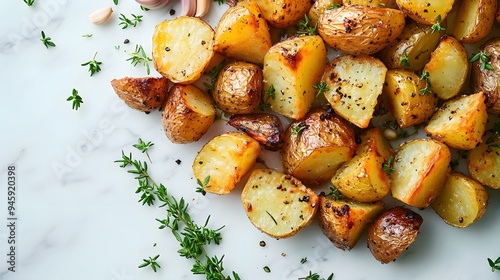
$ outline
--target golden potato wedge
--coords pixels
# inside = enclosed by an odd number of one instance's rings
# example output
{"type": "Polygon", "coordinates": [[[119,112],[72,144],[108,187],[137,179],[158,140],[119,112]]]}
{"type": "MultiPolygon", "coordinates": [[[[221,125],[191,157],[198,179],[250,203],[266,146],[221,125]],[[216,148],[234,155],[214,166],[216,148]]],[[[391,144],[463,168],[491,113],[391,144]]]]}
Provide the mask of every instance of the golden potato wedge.
{"type": "Polygon", "coordinates": [[[313,26],[317,26],[319,15],[325,11],[325,10],[330,9],[333,7],[340,6],[342,5],[342,0],[316,0],[312,6],[307,13],[307,16],[309,20],[309,25],[315,27],[313,26]]]}
{"type": "Polygon", "coordinates": [[[432,53],[430,60],[425,66],[423,70],[428,72],[432,92],[436,94],[439,98],[447,100],[457,95],[461,90],[467,78],[469,71],[469,63],[466,51],[463,45],[456,39],[450,36],[443,36],[440,41],[436,49],[432,53]]]}
{"type": "Polygon", "coordinates": [[[330,62],[326,67],[321,81],[326,83],[328,89],[324,94],[326,98],[336,113],[357,126],[361,128],[366,128],[369,124],[376,106],[378,97],[382,92],[383,87],[387,70],[384,64],[378,59],[374,57],[363,55],[357,56],[345,55],[337,58],[330,62]]]}
{"type": "Polygon", "coordinates": [[[217,136],[204,145],[195,158],[192,167],[195,178],[201,182],[205,182],[208,177],[208,184],[203,186],[204,191],[215,194],[228,194],[233,190],[235,186],[250,170],[255,164],[260,152],[260,146],[258,142],[246,134],[238,132],[227,132],[217,136]]]}
{"type": "Polygon", "coordinates": [[[330,47],[342,51],[343,53],[356,55],[363,54],[373,54],[381,50],[388,45],[402,33],[405,23],[405,16],[401,11],[382,7],[371,7],[356,5],[348,5],[335,9],[328,9],[323,11],[318,20],[318,31],[320,35],[330,47]]]}
{"type": "Polygon", "coordinates": [[[284,145],[284,129],[281,120],[275,115],[264,113],[255,113],[253,114],[245,114],[233,115],[228,119],[228,124],[245,133],[255,139],[268,150],[277,151],[284,145]]]}
{"type": "Polygon", "coordinates": [[[162,121],[164,130],[167,137],[174,143],[187,143],[199,140],[208,130],[215,119],[215,108],[211,99],[208,95],[193,85],[184,85],[176,84],[170,90],[167,99],[162,108],[162,121]]]}
{"type": "Polygon", "coordinates": [[[466,1],[461,1],[456,18],[451,31],[451,34],[461,42],[464,43],[474,43],[479,41],[486,37],[490,32],[495,21],[495,17],[498,3],[497,0],[468,0],[466,1]]]}
{"type": "Polygon", "coordinates": [[[472,77],[474,89],[475,92],[484,92],[486,96],[486,104],[488,113],[495,115],[500,115],[500,41],[500,37],[495,37],[490,39],[480,48],[480,53],[473,56],[481,55],[485,58],[484,68],[481,59],[479,59],[472,64],[472,77]],[[485,67],[490,64],[489,69],[485,67]]]}
{"type": "Polygon", "coordinates": [[[336,247],[345,250],[350,250],[356,245],[368,226],[384,208],[384,203],[380,201],[372,203],[363,203],[348,199],[343,199],[337,200],[331,196],[320,195],[319,200],[319,223],[322,231],[336,247]]]}
{"type": "Polygon", "coordinates": [[[163,21],[155,27],[153,35],[152,44],[153,54],[152,52],[154,66],[159,73],[174,83],[187,84],[191,83],[199,79],[210,63],[214,55],[214,31],[210,25],[198,18],[192,17],[182,16],[174,19],[163,21]]]}
{"type": "Polygon", "coordinates": [[[384,136],[382,131],[378,127],[374,127],[363,131],[360,137],[360,143],[357,148],[356,154],[363,154],[370,150],[373,150],[379,155],[383,158],[384,162],[388,161],[390,157],[394,155],[394,151],[392,147],[388,141],[384,136]]]}
{"type": "Polygon", "coordinates": [[[484,93],[480,92],[471,95],[458,97],[446,102],[432,117],[425,128],[428,135],[437,140],[441,141],[451,147],[464,150],[469,150],[474,148],[477,144],[481,142],[481,138],[485,131],[488,116],[486,110],[484,93]]]}
{"type": "Polygon", "coordinates": [[[161,107],[166,98],[170,81],[163,77],[149,77],[139,78],[125,77],[120,79],[112,79],[111,84],[118,97],[124,101],[128,106],[134,109],[148,113],[161,107]]]}
{"type": "Polygon", "coordinates": [[[319,83],[326,64],[326,47],[322,39],[318,36],[301,36],[289,38],[274,45],[265,56],[263,71],[264,83],[263,88],[264,92],[263,97],[264,102],[269,103],[272,110],[292,119],[300,119],[304,117],[314,101],[317,91],[313,86],[319,83]]]}
{"type": "Polygon", "coordinates": [[[488,195],[485,189],[480,183],[461,173],[457,172],[451,172],[448,176],[444,186],[439,195],[436,197],[431,206],[436,212],[446,223],[455,227],[463,228],[469,226],[481,218],[485,212],[488,204],[488,195]]]}
{"type": "Polygon", "coordinates": [[[260,7],[253,1],[243,1],[233,7],[229,7],[222,16],[215,30],[215,40],[214,49],[218,52],[228,57],[238,60],[244,61],[261,65],[267,52],[272,45],[271,38],[268,25],[265,19],[261,15],[260,7]]]}
{"type": "Polygon", "coordinates": [[[398,69],[394,69],[387,72],[383,89],[383,95],[387,98],[387,102],[389,110],[396,120],[399,126],[403,128],[419,124],[429,119],[435,111],[438,99],[436,95],[432,92],[423,92],[423,90],[426,86],[426,81],[421,79],[414,73],[408,70],[398,69]]]}
{"type": "Polygon", "coordinates": [[[415,21],[423,24],[430,25],[437,23],[440,17],[440,21],[444,21],[448,14],[451,10],[455,1],[456,0],[395,0],[400,9],[409,17],[415,21]]]}
{"type": "Polygon", "coordinates": [[[409,21],[405,26],[402,33],[386,47],[380,51],[377,55],[384,63],[388,69],[405,69],[416,72],[420,72],[429,60],[432,52],[437,46],[444,31],[439,31],[433,32],[431,26],[422,24],[413,21],[409,21]]]}
{"type": "MultiPolygon", "coordinates": [[[[483,142],[473,149],[468,151],[467,157],[468,171],[470,176],[485,186],[495,189],[500,189],[500,137],[496,136],[489,130],[483,137],[483,142]]],[[[500,131],[500,123],[496,124],[497,131],[500,131]]]]}
{"type": "Polygon", "coordinates": [[[356,145],[354,131],[350,124],[338,116],[332,110],[314,109],[303,120],[292,123],[285,132],[285,143],[282,149],[282,158],[285,172],[299,179],[305,184],[315,185],[328,181],[334,174],[339,165],[353,157],[356,149],[356,145]]]}
{"type": "Polygon", "coordinates": [[[219,73],[212,94],[217,107],[223,111],[234,114],[244,114],[251,113],[257,109],[261,101],[261,97],[263,78],[263,73],[261,68],[257,65],[245,62],[233,61],[224,66],[219,73]]]}
{"type": "Polygon", "coordinates": [[[391,174],[391,191],[393,197],[411,206],[422,208],[429,206],[437,195],[439,194],[450,170],[449,164],[451,159],[450,149],[441,142],[431,139],[416,139],[404,143],[396,153],[393,163],[393,171],[391,174]]]}
{"type": "Polygon", "coordinates": [[[319,199],[318,195],[312,190],[306,187],[298,180],[289,175],[270,169],[255,169],[251,174],[241,194],[241,199],[246,213],[253,225],[261,231],[277,239],[290,237],[296,234],[313,221],[318,209],[319,199]]]}
{"type": "Polygon", "coordinates": [[[306,0],[283,0],[279,1],[269,0],[254,0],[259,6],[262,12],[263,18],[267,20],[269,23],[271,25],[278,28],[284,28],[292,26],[298,23],[304,16],[304,14],[308,12],[312,5],[314,1],[306,0]]]}
{"type": "Polygon", "coordinates": [[[397,8],[397,4],[396,4],[395,0],[342,0],[343,5],[358,5],[367,6],[378,7],[393,8],[397,8]]]}
{"type": "Polygon", "coordinates": [[[368,247],[375,258],[383,264],[385,264],[395,260],[414,242],[418,234],[423,221],[422,217],[417,213],[407,208],[401,207],[395,207],[385,212],[375,220],[373,224],[370,225],[368,232],[368,247]]]}

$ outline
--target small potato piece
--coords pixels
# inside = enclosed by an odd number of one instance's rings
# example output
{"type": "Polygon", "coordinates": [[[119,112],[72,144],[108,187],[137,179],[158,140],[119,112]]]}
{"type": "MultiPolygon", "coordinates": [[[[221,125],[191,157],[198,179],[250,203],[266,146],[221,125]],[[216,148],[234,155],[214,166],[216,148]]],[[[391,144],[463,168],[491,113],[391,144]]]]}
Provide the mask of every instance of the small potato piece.
{"type": "Polygon", "coordinates": [[[195,158],[192,166],[194,177],[202,182],[209,178],[209,183],[203,188],[207,192],[217,194],[229,194],[235,186],[255,164],[260,152],[260,146],[258,142],[246,134],[238,132],[227,132],[212,139],[201,149],[195,158]]]}
{"type": "Polygon", "coordinates": [[[318,209],[319,199],[318,195],[312,190],[306,187],[298,180],[289,175],[270,169],[255,169],[251,174],[242,192],[241,197],[243,205],[249,219],[256,228],[265,233],[277,239],[290,237],[296,234],[313,221],[318,209]]]}
{"type": "Polygon", "coordinates": [[[395,0],[342,0],[344,6],[345,5],[359,5],[376,7],[379,6],[389,8],[397,8],[397,6],[395,0]]]}
{"type": "Polygon", "coordinates": [[[319,218],[319,223],[323,232],[336,247],[345,250],[351,250],[357,243],[361,236],[367,228],[369,224],[384,208],[384,203],[380,201],[372,203],[363,203],[348,199],[336,199],[330,196],[320,195],[319,218]]]}
{"type": "Polygon", "coordinates": [[[438,196],[436,197],[431,206],[436,212],[446,223],[455,227],[464,228],[469,226],[482,217],[486,210],[488,203],[488,195],[484,187],[476,181],[461,173],[455,172],[451,172],[448,177],[442,190],[438,196]]]}
{"type": "Polygon", "coordinates": [[[489,40],[481,47],[480,51],[484,53],[484,55],[489,55],[491,59],[487,63],[493,68],[492,70],[488,69],[481,69],[482,62],[479,60],[472,64],[472,78],[475,92],[484,92],[486,95],[486,104],[488,113],[495,115],[500,115],[500,37],[494,37],[489,40]]]}
{"type": "Polygon", "coordinates": [[[420,91],[425,88],[426,82],[414,73],[412,71],[395,69],[387,72],[383,89],[383,94],[387,99],[389,110],[396,120],[399,126],[403,128],[419,124],[429,119],[435,111],[438,99],[433,92],[425,94],[420,91]]]}
{"type": "MultiPolygon", "coordinates": [[[[494,134],[489,130],[483,137],[483,142],[473,149],[468,152],[467,159],[469,175],[474,179],[484,185],[494,189],[500,189],[500,147],[496,147],[492,145],[500,146],[500,137],[493,137],[494,134]],[[489,138],[491,143],[486,144],[489,138]]],[[[497,124],[498,131],[500,129],[499,124],[497,124]]]]}
{"type": "Polygon", "coordinates": [[[415,21],[423,24],[430,25],[437,23],[438,16],[440,17],[442,22],[446,18],[448,14],[451,10],[455,0],[395,0],[400,9],[408,16],[415,21]]]}
{"type": "Polygon", "coordinates": [[[463,45],[453,37],[449,36],[442,36],[438,47],[433,51],[429,62],[425,66],[423,72],[427,71],[429,75],[428,78],[432,86],[431,87],[432,92],[442,99],[449,99],[457,95],[462,88],[467,78],[469,71],[469,63],[466,51],[463,45]]]}
{"type": "Polygon", "coordinates": [[[263,18],[267,20],[269,23],[271,25],[278,28],[284,28],[292,26],[296,24],[303,18],[304,14],[308,12],[314,2],[310,0],[283,0],[279,1],[269,0],[253,0],[258,4],[261,9],[263,18]]]}
{"type": "Polygon", "coordinates": [[[354,131],[350,124],[330,110],[317,109],[312,111],[301,121],[295,122],[290,125],[286,131],[285,136],[285,143],[282,150],[282,158],[285,172],[299,179],[305,184],[315,185],[328,181],[334,174],[340,164],[350,159],[354,156],[356,145],[354,131]]]}
{"type": "Polygon", "coordinates": [[[388,45],[402,33],[405,23],[405,15],[399,10],[380,7],[371,7],[356,5],[348,5],[335,9],[328,9],[323,11],[318,20],[318,31],[320,35],[330,47],[342,51],[343,53],[356,55],[363,54],[373,54],[381,50],[388,45]]]}
{"type": "Polygon", "coordinates": [[[174,83],[187,84],[191,83],[199,79],[210,63],[214,55],[214,31],[210,25],[198,18],[192,17],[182,16],[174,19],[163,21],[155,27],[153,35],[152,53],[154,66],[159,73],[174,83]]]}
{"type": "Polygon", "coordinates": [[[422,208],[429,206],[441,190],[450,170],[449,164],[451,159],[450,149],[441,142],[431,139],[418,139],[405,142],[396,153],[393,163],[393,167],[391,187],[392,196],[397,199],[411,206],[422,208]]]}
{"type": "Polygon", "coordinates": [[[328,89],[324,94],[326,98],[336,113],[357,126],[361,128],[366,128],[369,124],[374,112],[378,97],[382,92],[383,87],[387,70],[384,64],[378,59],[370,56],[362,55],[358,56],[346,55],[337,58],[330,62],[326,67],[321,81],[326,83],[328,89]]]}
{"type": "Polygon", "coordinates": [[[360,136],[361,141],[356,150],[356,154],[362,154],[368,152],[369,150],[373,150],[379,155],[383,158],[384,162],[388,161],[390,157],[394,155],[394,151],[391,146],[387,139],[384,137],[383,133],[380,128],[374,127],[376,128],[371,128],[363,131],[363,132],[360,136]]]}
{"type": "Polygon", "coordinates": [[[312,26],[316,26],[319,17],[325,10],[329,9],[334,5],[342,5],[342,0],[316,0],[312,6],[309,10],[307,14],[307,16],[309,20],[309,25],[312,26]]]}
{"type": "Polygon", "coordinates": [[[160,108],[166,98],[168,90],[169,82],[166,78],[150,77],[138,78],[126,77],[119,79],[113,79],[111,82],[112,87],[118,96],[130,107],[137,110],[148,113],[160,108]]]}
{"type": "Polygon", "coordinates": [[[313,86],[319,83],[326,64],[327,54],[326,47],[320,36],[301,36],[289,38],[274,45],[265,56],[263,70],[264,84],[263,89],[265,93],[263,97],[264,102],[270,103],[271,109],[289,118],[296,119],[300,119],[304,117],[312,105],[316,95],[317,91],[313,86]]]}
{"type": "Polygon", "coordinates": [[[369,227],[368,234],[368,247],[375,258],[383,264],[386,264],[393,261],[405,251],[415,240],[418,234],[423,221],[422,217],[417,213],[407,208],[401,207],[395,207],[385,212],[375,220],[375,222],[369,227]]]}
{"type": "Polygon", "coordinates": [[[233,115],[228,119],[228,124],[245,133],[256,140],[267,149],[273,151],[279,150],[284,145],[284,129],[281,120],[275,115],[264,113],[256,113],[254,114],[247,114],[233,115]]]}
{"type": "Polygon", "coordinates": [[[243,1],[233,7],[229,7],[222,16],[215,30],[215,42],[214,49],[218,52],[226,56],[234,59],[253,63],[261,65],[262,64],[266,53],[272,45],[271,37],[268,25],[265,19],[261,15],[260,7],[253,1],[243,1]]]}
{"type": "Polygon", "coordinates": [[[209,129],[215,118],[215,108],[211,99],[208,95],[193,85],[183,85],[177,84],[172,87],[162,109],[162,121],[166,136],[174,143],[187,143],[199,140],[209,129]]]}
{"type": "Polygon", "coordinates": [[[468,44],[478,42],[487,36],[490,32],[495,21],[495,15],[497,11],[497,0],[468,0],[466,1],[462,1],[458,9],[457,15],[451,31],[451,34],[461,42],[468,44]]]}
{"type": "Polygon", "coordinates": [[[469,150],[474,148],[477,144],[481,142],[481,138],[484,133],[488,116],[486,110],[484,93],[480,92],[475,94],[455,98],[445,103],[432,117],[425,128],[428,135],[437,140],[441,141],[451,147],[464,150],[469,150]]]}
{"type": "Polygon", "coordinates": [[[262,82],[263,78],[262,69],[257,65],[245,62],[233,61],[224,66],[218,75],[212,95],[217,106],[223,111],[234,114],[243,114],[250,113],[257,109],[261,100],[262,82]]]}

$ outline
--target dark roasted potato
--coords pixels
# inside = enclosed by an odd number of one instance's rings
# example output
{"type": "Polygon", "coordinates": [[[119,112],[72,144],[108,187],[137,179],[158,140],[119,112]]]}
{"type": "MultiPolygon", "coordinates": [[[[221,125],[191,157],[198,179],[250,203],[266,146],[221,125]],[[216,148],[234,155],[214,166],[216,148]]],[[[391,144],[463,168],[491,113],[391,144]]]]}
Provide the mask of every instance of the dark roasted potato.
{"type": "Polygon", "coordinates": [[[491,55],[488,64],[492,66],[492,69],[481,69],[482,62],[479,60],[473,63],[472,68],[472,76],[475,92],[484,92],[486,95],[486,105],[488,113],[496,115],[500,115],[500,37],[496,37],[489,40],[481,47],[481,51],[486,55],[491,55]]]}
{"type": "Polygon", "coordinates": [[[379,261],[384,264],[388,263],[394,260],[413,243],[419,232],[420,227],[423,222],[422,217],[417,213],[407,208],[401,207],[395,207],[385,212],[375,220],[368,230],[368,246],[373,256],[379,261]]]}
{"type": "Polygon", "coordinates": [[[249,114],[233,115],[229,118],[228,123],[229,124],[237,129],[242,131],[256,140],[267,149],[273,151],[277,151],[283,146],[284,140],[284,132],[281,120],[275,115],[264,113],[257,113],[253,114],[249,114]]]}
{"type": "Polygon", "coordinates": [[[169,82],[166,78],[162,77],[161,78],[155,77],[134,78],[130,77],[126,77],[119,79],[112,79],[111,84],[116,93],[129,107],[145,112],[150,112],[160,107],[163,103],[165,101],[168,90],[169,82]]]}
{"type": "Polygon", "coordinates": [[[250,113],[257,109],[259,105],[261,97],[263,73],[261,68],[259,66],[245,62],[235,61],[227,64],[219,73],[212,95],[217,106],[223,111],[234,114],[245,114],[250,113]]]}

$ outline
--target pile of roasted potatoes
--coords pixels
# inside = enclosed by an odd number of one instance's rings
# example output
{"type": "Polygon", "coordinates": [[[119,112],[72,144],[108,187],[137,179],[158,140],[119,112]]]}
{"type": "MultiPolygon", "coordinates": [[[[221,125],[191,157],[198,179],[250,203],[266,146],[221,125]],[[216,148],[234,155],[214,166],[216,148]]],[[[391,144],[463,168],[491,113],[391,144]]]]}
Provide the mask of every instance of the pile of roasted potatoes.
{"type": "Polygon", "coordinates": [[[488,205],[488,195],[485,188],[500,189],[500,39],[491,34],[500,19],[496,0],[279,0],[232,1],[214,29],[201,18],[182,16],[159,23],[155,28],[152,43],[153,64],[161,77],[125,78],[113,80],[112,85],[119,97],[132,108],[146,112],[160,109],[165,134],[172,143],[187,143],[199,140],[217,119],[235,128],[208,141],[193,161],[193,174],[206,193],[228,194],[238,185],[244,185],[241,195],[242,205],[251,223],[261,231],[275,238],[291,237],[308,225],[317,217],[322,230],[335,246],[343,250],[351,250],[366,231],[368,247],[376,259],[383,263],[394,261],[416,238],[423,221],[417,210],[430,207],[448,224],[457,227],[467,227],[482,217],[488,205]],[[283,166],[282,170],[254,167],[262,152],[277,151],[283,166]],[[396,147],[391,141],[408,135],[407,130],[424,132],[396,147]],[[466,167],[461,172],[453,170],[455,157],[466,157],[466,167]],[[388,199],[398,202],[394,208],[384,206],[388,199]],[[204,82],[209,75],[212,83],[204,82]]]}

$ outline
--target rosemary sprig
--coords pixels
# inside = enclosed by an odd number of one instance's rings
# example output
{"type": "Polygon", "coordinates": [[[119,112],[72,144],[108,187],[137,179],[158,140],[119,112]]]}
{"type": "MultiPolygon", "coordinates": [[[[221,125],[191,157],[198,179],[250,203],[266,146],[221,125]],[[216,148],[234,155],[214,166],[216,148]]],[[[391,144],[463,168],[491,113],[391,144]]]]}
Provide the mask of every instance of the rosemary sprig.
{"type": "Polygon", "coordinates": [[[82,97],[79,95],[77,90],[75,89],[72,90],[72,95],[67,98],[67,101],[72,101],[72,109],[74,110],[78,110],[81,104],[82,103],[83,103],[82,97]]]}
{"type": "Polygon", "coordinates": [[[494,262],[492,259],[488,258],[487,259],[488,262],[492,272],[495,272],[495,270],[500,270],[500,257],[498,257],[494,262]]]}
{"type": "Polygon", "coordinates": [[[313,89],[314,87],[317,91],[316,97],[317,97],[323,93],[328,91],[329,89],[324,81],[322,81],[317,84],[313,85],[313,89]]]}
{"type": "Polygon", "coordinates": [[[493,66],[489,63],[491,59],[491,54],[485,54],[485,53],[481,51],[473,56],[469,61],[471,63],[473,63],[477,61],[480,61],[480,69],[483,70],[494,70],[493,66]]]}
{"type": "Polygon", "coordinates": [[[43,32],[45,31],[41,31],[41,37],[40,41],[42,41],[42,42],[47,49],[50,47],[54,47],[57,45],[50,40],[52,40],[51,37],[46,37],[45,33],[43,32]]]}
{"type": "Polygon", "coordinates": [[[99,66],[103,63],[101,62],[96,60],[97,52],[96,52],[91,60],[85,63],[81,64],[81,66],[89,66],[89,70],[91,78],[95,73],[97,73],[101,71],[101,67],[99,66]]]}
{"type": "Polygon", "coordinates": [[[144,263],[143,263],[137,267],[139,268],[143,268],[148,266],[152,266],[151,267],[154,272],[157,272],[157,269],[162,267],[157,263],[157,259],[158,259],[160,255],[156,255],[155,257],[149,257],[149,259],[143,259],[144,263]]]}
{"type": "Polygon", "coordinates": [[[146,55],[146,54],[142,46],[143,45],[136,45],[135,49],[136,50],[129,55],[132,56],[125,61],[130,61],[133,66],[138,66],[136,65],[140,63],[143,64],[146,68],[147,73],[149,76],[150,72],[150,67],[149,62],[153,60],[152,59],[146,55]]]}
{"type": "Polygon", "coordinates": [[[122,25],[122,29],[125,29],[129,27],[129,26],[136,27],[139,22],[142,22],[142,15],[138,15],[132,14],[130,15],[134,18],[130,19],[128,19],[125,15],[121,13],[119,19],[121,21],[118,25],[122,25]]]}
{"type": "Polygon", "coordinates": [[[435,33],[436,31],[441,32],[439,31],[444,31],[445,29],[445,28],[441,26],[441,15],[438,15],[436,18],[436,23],[431,26],[432,31],[431,34],[435,33]]]}
{"type": "MultiPolygon", "coordinates": [[[[316,273],[311,273],[313,272],[309,271],[309,275],[307,276],[298,278],[298,280],[324,280],[326,279],[325,278],[320,277],[320,275],[316,273]]],[[[333,273],[331,274],[330,274],[326,280],[332,280],[334,275],[333,273]]]]}
{"type": "Polygon", "coordinates": [[[309,19],[307,15],[308,14],[304,14],[304,20],[303,20],[298,23],[298,29],[297,34],[315,35],[318,25],[317,22],[313,27],[309,26],[309,19]]]}
{"type": "Polygon", "coordinates": [[[32,6],[34,4],[35,0],[23,0],[27,5],[28,6],[32,6]]]}

